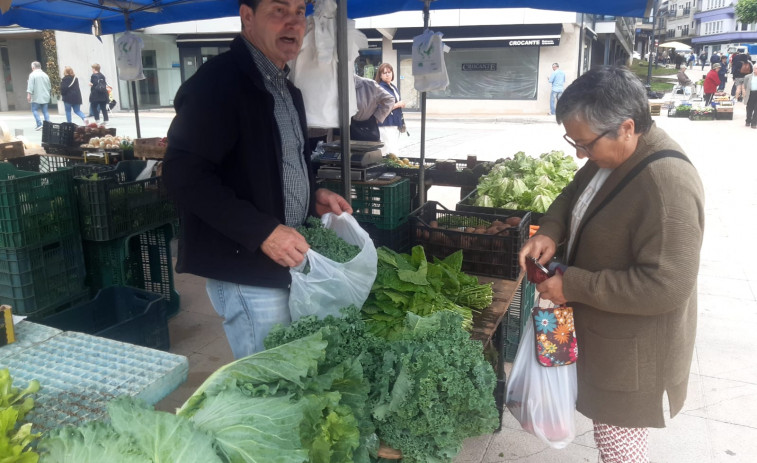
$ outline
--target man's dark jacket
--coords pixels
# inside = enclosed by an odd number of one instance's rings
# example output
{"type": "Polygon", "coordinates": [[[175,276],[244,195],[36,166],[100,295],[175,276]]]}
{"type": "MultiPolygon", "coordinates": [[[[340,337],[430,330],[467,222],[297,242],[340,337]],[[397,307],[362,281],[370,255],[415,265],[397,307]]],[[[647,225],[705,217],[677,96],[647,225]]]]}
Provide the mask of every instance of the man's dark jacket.
{"type": "MultiPolygon", "coordinates": [[[[241,284],[268,287],[287,287],[291,281],[288,269],[275,263],[260,250],[260,246],[279,224],[285,223],[284,207],[281,141],[274,113],[274,98],[265,88],[263,78],[242,38],[238,37],[231,43],[231,49],[202,65],[197,72],[180,87],[174,102],[176,114],[168,133],[168,146],[163,167],[163,177],[166,187],[180,209],[181,231],[176,270],[209,278],[241,284]]],[[[301,93],[289,83],[289,89],[298,112],[303,135],[307,134],[304,106],[301,93]]],[[[310,214],[314,214],[314,183],[306,141],[304,151],[311,191],[310,214]]]]}

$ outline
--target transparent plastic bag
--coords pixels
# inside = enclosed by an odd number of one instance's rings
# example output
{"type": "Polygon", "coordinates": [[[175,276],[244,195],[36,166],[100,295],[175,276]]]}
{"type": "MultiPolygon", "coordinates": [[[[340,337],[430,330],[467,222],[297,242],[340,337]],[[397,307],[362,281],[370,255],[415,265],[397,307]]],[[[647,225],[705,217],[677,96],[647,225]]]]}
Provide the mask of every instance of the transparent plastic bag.
{"type": "Polygon", "coordinates": [[[368,233],[362,229],[352,215],[345,213],[338,215],[327,213],[321,219],[324,227],[333,230],[339,237],[361,249],[358,255],[349,262],[339,263],[327,258],[311,249],[306,254],[306,259],[300,266],[290,269],[292,280],[289,301],[290,314],[293,321],[308,315],[317,315],[320,319],[329,315],[340,316],[339,309],[351,305],[362,307],[369,294],[377,273],[377,251],[368,233]],[[306,275],[303,271],[306,262],[310,264],[310,270],[306,275]]]}
{"type": "Polygon", "coordinates": [[[566,447],[576,436],[575,414],[575,406],[577,391],[576,364],[556,367],[544,367],[539,364],[536,355],[534,322],[531,315],[522,333],[518,349],[507,385],[506,398],[506,405],[508,409],[519,422],[524,430],[536,436],[553,448],[560,449],[566,447]]]}

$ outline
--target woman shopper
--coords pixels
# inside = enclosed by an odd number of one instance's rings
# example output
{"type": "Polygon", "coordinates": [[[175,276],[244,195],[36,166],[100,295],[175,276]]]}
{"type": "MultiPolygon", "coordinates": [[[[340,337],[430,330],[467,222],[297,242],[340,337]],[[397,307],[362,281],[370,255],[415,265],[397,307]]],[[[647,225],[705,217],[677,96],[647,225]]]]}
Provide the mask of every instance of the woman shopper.
{"type": "Polygon", "coordinates": [[[96,123],[99,123],[99,114],[102,110],[104,125],[106,125],[109,120],[108,113],[108,108],[109,96],[107,88],[108,87],[106,79],[104,75],[100,73],[100,65],[96,63],[91,66],[92,72],[93,72],[90,81],[91,90],[89,99],[90,103],[90,112],[94,118],[96,123]]]}
{"type": "Polygon", "coordinates": [[[64,104],[66,119],[68,123],[72,123],[72,111],[82,119],[82,123],[86,126],[87,122],[84,114],[81,110],[80,107],[82,103],[82,98],[78,79],[70,66],[64,66],[64,75],[61,81],[60,88],[61,96],[64,104]]]}
{"type": "Polygon", "coordinates": [[[757,67],[752,66],[752,73],[748,75],[744,78],[744,85],[746,108],[746,125],[754,129],[757,129],[757,67]]]}
{"type": "Polygon", "coordinates": [[[542,298],[572,306],[580,359],[577,364],[577,410],[594,421],[594,437],[602,462],[647,463],[648,427],[665,427],[663,397],[667,393],[671,418],[681,411],[685,399],[696,332],[697,306],[697,279],[704,224],[704,192],[698,173],[682,152],[682,148],[651,120],[645,87],[632,71],[617,67],[599,67],[584,74],[566,89],[557,106],[556,119],[565,126],[565,139],[576,151],[576,157],[589,159],[540,220],[540,230],[525,244],[520,254],[520,266],[525,269],[525,256],[536,257],[544,266],[555,256],[559,243],[565,243],[564,255],[557,256],[569,266],[563,271],[536,286],[542,298]]]}
{"type": "Polygon", "coordinates": [[[703,86],[704,98],[704,103],[706,106],[710,105],[714,94],[717,90],[720,83],[718,72],[721,67],[720,63],[715,63],[711,65],[711,69],[706,76],[704,82],[703,86]]]}
{"type": "Polygon", "coordinates": [[[389,63],[384,63],[379,66],[375,79],[381,87],[394,97],[395,102],[391,112],[379,126],[380,135],[381,141],[384,145],[381,153],[385,155],[390,154],[400,155],[400,136],[406,129],[404,124],[404,120],[402,108],[406,106],[405,102],[401,100],[400,92],[392,82],[394,79],[394,73],[393,68],[389,63]]]}

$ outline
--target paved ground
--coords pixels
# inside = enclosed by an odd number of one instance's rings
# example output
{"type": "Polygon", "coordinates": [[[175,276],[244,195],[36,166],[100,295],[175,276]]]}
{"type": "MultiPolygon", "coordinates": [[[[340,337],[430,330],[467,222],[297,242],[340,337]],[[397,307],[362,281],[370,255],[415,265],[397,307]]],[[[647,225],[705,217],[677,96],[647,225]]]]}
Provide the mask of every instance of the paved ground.
{"type": "MultiPolygon", "coordinates": [[[[658,116],[653,119],[680,142],[702,176],[707,196],[706,211],[706,229],[699,280],[699,321],[696,348],[689,385],[689,396],[682,413],[668,423],[668,428],[651,432],[650,454],[653,463],[692,463],[707,462],[744,463],[757,461],[757,366],[749,339],[753,336],[752,322],[757,309],[757,249],[754,245],[754,231],[757,227],[757,184],[754,180],[757,151],[757,131],[744,127],[744,104],[737,104],[734,121],[692,121],[658,116]]],[[[491,118],[483,117],[475,119],[465,117],[428,120],[426,157],[443,158],[462,158],[471,153],[482,159],[494,159],[521,151],[534,155],[554,149],[567,150],[569,146],[562,140],[563,128],[547,116],[491,118]]],[[[158,405],[161,409],[170,410],[179,405],[211,372],[232,359],[219,319],[210,306],[204,291],[204,280],[190,275],[176,275],[176,287],[181,295],[182,311],[170,321],[172,352],[189,356],[190,368],[188,381],[158,405]]],[[[589,420],[583,418],[578,421],[579,433],[573,444],[562,450],[553,450],[522,430],[514,419],[506,413],[501,432],[468,440],[456,463],[530,462],[535,463],[595,462],[597,458],[589,420]]],[[[143,136],[163,136],[172,117],[170,112],[141,113],[143,136]]],[[[40,140],[30,113],[0,113],[0,121],[5,121],[11,129],[22,128],[30,140],[40,140]]],[[[411,136],[407,139],[402,155],[416,158],[419,152],[420,126],[417,115],[406,116],[411,136]]],[[[112,116],[119,134],[135,135],[133,115],[126,113],[112,116]]],[[[434,187],[428,195],[454,207],[458,190],[434,187]]],[[[61,116],[53,116],[53,121],[63,121],[61,116]]]]}

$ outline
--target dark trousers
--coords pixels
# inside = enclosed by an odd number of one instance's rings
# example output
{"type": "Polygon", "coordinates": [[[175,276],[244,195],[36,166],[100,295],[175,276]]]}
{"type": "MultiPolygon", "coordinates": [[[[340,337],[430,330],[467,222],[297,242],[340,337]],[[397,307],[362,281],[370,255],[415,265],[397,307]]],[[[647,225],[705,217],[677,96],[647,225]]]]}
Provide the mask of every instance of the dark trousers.
{"type": "Polygon", "coordinates": [[[709,106],[713,98],[714,94],[715,93],[704,93],[704,102],[705,106],[709,106]]]}
{"type": "Polygon", "coordinates": [[[757,126],[757,92],[752,91],[746,105],[746,122],[751,124],[752,128],[753,127],[757,126]]]}
{"type": "Polygon", "coordinates": [[[91,102],[90,107],[90,112],[97,122],[99,119],[99,114],[101,110],[103,114],[103,121],[109,121],[108,112],[108,102],[91,102]]]}

